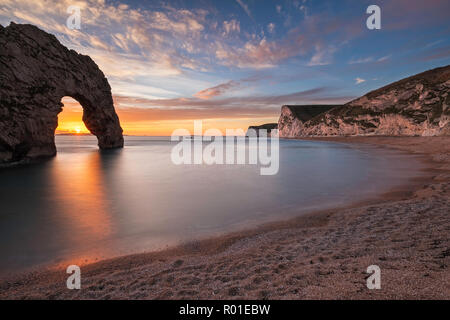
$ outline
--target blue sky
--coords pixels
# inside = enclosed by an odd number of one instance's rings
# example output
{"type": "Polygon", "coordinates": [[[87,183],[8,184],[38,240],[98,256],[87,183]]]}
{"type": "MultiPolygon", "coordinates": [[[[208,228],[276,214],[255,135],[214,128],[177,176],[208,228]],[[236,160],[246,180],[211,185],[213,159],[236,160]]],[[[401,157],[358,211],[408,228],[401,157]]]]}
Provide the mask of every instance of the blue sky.
{"type": "Polygon", "coordinates": [[[211,127],[218,123],[239,127],[276,120],[281,104],[342,103],[394,81],[413,74],[450,63],[450,0],[337,1],[303,0],[267,0],[129,1],[50,1],[0,0],[0,23],[5,26],[11,21],[18,23],[31,23],[57,36],[63,44],[93,58],[104,72],[111,84],[116,105],[122,122],[135,123],[136,132],[145,131],[147,127],[160,128],[148,132],[161,133],[196,119],[206,119],[211,127]],[[366,7],[375,3],[381,7],[381,30],[368,30],[366,26],[366,7]],[[66,27],[67,9],[71,4],[81,7],[81,30],[70,30],[66,27]]]}

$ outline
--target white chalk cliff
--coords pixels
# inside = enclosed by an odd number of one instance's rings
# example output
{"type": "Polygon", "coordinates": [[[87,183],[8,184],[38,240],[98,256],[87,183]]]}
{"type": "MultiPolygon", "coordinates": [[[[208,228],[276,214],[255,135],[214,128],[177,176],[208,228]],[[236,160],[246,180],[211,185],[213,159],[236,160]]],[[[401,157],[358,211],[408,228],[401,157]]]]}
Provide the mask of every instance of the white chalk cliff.
{"type": "Polygon", "coordinates": [[[369,93],[344,105],[330,106],[282,106],[278,126],[280,137],[325,136],[359,135],[426,136],[450,135],[450,65],[424,72],[396,82],[369,93]]]}

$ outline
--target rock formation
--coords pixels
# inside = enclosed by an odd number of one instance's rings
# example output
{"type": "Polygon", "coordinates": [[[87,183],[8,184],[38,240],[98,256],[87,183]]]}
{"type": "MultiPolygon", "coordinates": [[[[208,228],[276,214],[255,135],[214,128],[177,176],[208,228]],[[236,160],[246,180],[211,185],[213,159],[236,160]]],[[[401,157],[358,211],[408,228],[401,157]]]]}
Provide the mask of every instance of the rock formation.
{"type": "Polygon", "coordinates": [[[277,123],[268,123],[270,124],[265,124],[258,126],[249,126],[248,130],[247,131],[246,136],[255,136],[255,134],[258,138],[260,135],[260,130],[266,130],[267,136],[271,136],[271,131],[277,129],[278,125],[277,123]],[[253,133],[252,131],[253,129],[253,133]]]}
{"type": "Polygon", "coordinates": [[[91,58],[66,48],[53,36],[31,25],[21,25],[12,23],[7,27],[0,27],[0,163],[19,162],[25,160],[56,155],[56,149],[54,140],[55,130],[58,124],[58,115],[62,110],[61,98],[69,96],[77,100],[83,106],[83,121],[91,133],[97,136],[99,147],[103,149],[123,147],[123,138],[119,120],[114,108],[110,85],[102,72],[91,58]]]}
{"type": "Polygon", "coordinates": [[[313,118],[327,111],[332,109],[338,105],[286,105],[282,106],[281,113],[278,124],[279,133],[280,137],[294,137],[299,136],[302,129],[306,123],[313,118]]]}
{"type": "Polygon", "coordinates": [[[281,137],[318,136],[357,135],[372,135],[411,136],[416,135],[425,136],[450,135],[450,66],[446,66],[427,71],[417,75],[401,80],[369,93],[344,105],[333,107],[327,110],[325,106],[282,106],[281,113],[278,125],[281,137]]]}

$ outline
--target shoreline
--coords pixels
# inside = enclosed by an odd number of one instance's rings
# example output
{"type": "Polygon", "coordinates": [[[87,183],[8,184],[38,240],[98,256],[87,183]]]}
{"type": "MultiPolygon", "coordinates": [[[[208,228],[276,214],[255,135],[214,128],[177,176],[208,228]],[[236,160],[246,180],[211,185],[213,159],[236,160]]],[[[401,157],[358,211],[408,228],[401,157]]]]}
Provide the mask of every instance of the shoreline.
{"type": "MultiPolygon", "coordinates": [[[[82,267],[82,289],[72,291],[65,289],[66,271],[37,271],[0,280],[0,299],[42,298],[47,299],[121,299],[125,298],[142,299],[211,299],[240,298],[244,299],[375,298],[436,298],[449,299],[450,289],[450,277],[447,270],[450,256],[448,235],[450,218],[445,213],[450,211],[449,185],[450,177],[450,137],[328,137],[324,138],[306,138],[301,140],[340,142],[352,145],[357,149],[359,143],[394,149],[421,156],[420,160],[426,164],[427,175],[409,185],[389,191],[375,199],[367,200],[343,207],[313,212],[299,217],[278,222],[271,222],[252,229],[235,232],[213,238],[193,242],[156,252],[136,254],[100,261],[82,267]],[[414,232],[427,228],[427,222],[417,216],[418,211],[426,215],[427,210],[419,208],[426,203],[435,214],[429,217],[428,226],[442,228],[429,235],[435,248],[442,251],[438,270],[429,267],[436,259],[415,264],[408,260],[406,253],[417,254],[404,244],[410,240],[412,236],[397,234],[399,239],[391,238],[394,231],[385,220],[388,216],[396,227],[401,228],[402,217],[414,232]],[[365,267],[378,263],[387,278],[392,280],[405,279],[406,283],[396,285],[388,290],[368,290],[365,286],[365,267]],[[373,241],[396,252],[391,257],[379,257],[380,246],[373,245],[373,241]],[[423,284],[423,289],[406,290],[414,282],[423,284]],[[404,275],[398,274],[407,265],[422,272],[404,270],[404,275]],[[401,217],[394,209],[403,212],[406,206],[411,208],[401,217]],[[395,246],[398,242],[404,245],[400,249],[395,246]],[[357,268],[363,261],[368,265],[357,268]],[[366,248],[361,247],[361,241],[367,244],[366,248]]],[[[417,236],[417,247],[423,245],[417,236]]],[[[387,256],[389,251],[381,250],[387,256]]]]}

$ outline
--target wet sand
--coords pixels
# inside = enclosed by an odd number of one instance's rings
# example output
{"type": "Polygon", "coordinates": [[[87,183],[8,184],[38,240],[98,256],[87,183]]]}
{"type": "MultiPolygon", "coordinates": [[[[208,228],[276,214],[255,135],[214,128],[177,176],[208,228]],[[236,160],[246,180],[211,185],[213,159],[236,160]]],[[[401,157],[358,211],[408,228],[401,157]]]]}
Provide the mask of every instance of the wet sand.
{"type": "Polygon", "coordinates": [[[367,143],[395,149],[421,156],[427,167],[425,176],[400,189],[392,190],[381,197],[343,208],[311,213],[292,220],[268,224],[258,228],[189,244],[163,251],[122,257],[82,266],[82,290],[67,290],[66,284],[67,275],[64,270],[43,270],[0,280],[0,299],[294,299],[450,299],[450,162],[450,137],[344,137],[314,139],[354,144],[367,143]],[[370,290],[366,288],[367,266],[376,264],[381,268],[381,290],[370,290]]]}

